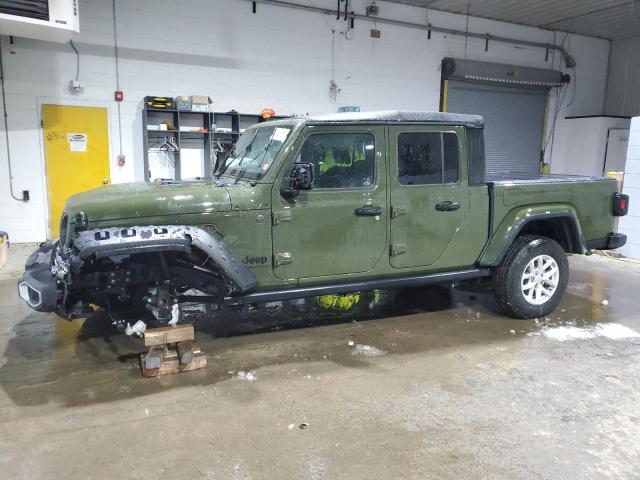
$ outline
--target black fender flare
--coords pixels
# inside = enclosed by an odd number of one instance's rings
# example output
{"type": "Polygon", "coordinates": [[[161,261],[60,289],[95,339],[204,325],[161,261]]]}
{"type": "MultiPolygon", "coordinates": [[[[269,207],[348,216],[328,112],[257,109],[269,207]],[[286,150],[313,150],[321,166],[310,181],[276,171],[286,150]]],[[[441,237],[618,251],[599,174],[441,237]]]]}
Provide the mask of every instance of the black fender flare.
{"type": "Polygon", "coordinates": [[[499,265],[507,251],[524,228],[533,222],[558,219],[565,220],[570,229],[564,232],[568,239],[568,252],[584,254],[587,250],[577,214],[572,208],[562,208],[542,206],[537,206],[533,208],[522,208],[507,215],[488,243],[479,258],[478,265],[482,267],[491,267],[499,265]]]}
{"type": "Polygon", "coordinates": [[[254,274],[230,248],[226,245],[222,239],[201,228],[182,225],[149,225],[145,226],[113,227],[92,229],[78,232],[72,242],[74,252],[82,262],[94,254],[98,258],[159,251],[180,251],[190,253],[192,246],[202,250],[223,272],[237,287],[242,293],[257,287],[258,282],[254,274]]]}

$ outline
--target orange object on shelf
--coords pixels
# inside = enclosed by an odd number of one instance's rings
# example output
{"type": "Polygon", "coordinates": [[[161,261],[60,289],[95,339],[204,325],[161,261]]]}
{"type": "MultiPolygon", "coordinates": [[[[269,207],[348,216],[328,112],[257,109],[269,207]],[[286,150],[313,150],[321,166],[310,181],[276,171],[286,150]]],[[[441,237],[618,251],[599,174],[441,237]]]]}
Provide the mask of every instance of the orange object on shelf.
{"type": "Polygon", "coordinates": [[[271,108],[264,108],[261,112],[260,114],[263,119],[268,119],[276,115],[276,111],[271,108]]]}

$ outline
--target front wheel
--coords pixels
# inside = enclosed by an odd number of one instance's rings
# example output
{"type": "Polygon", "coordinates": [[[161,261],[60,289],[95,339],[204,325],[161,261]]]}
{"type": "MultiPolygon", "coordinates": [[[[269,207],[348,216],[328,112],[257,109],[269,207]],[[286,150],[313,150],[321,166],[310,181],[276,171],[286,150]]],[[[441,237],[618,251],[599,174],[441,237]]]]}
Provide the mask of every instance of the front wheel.
{"type": "Polygon", "coordinates": [[[518,318],[535,318],[547,315],[557,307],[567,286],[569,269],[565,251],[556,241],[546,237],[531,235],[525,235],[516,239],[504,257],[496,271],[495,282],[495,294],[498,305],[509,315],[518,318]]]}

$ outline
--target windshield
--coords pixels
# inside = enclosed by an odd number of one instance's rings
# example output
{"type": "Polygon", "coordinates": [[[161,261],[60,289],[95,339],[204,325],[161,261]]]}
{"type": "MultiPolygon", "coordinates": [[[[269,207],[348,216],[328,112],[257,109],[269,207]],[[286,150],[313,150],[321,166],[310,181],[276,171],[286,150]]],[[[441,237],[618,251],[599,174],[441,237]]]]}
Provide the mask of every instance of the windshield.
{"type": "Polygon", "coordinates": [[[246,130],[238,140],[229,156],[220,168],[218,173],[240,178],[259,180],[264,176],[280,151],[291,131],[291,127],[253,127],[246,130]]]}

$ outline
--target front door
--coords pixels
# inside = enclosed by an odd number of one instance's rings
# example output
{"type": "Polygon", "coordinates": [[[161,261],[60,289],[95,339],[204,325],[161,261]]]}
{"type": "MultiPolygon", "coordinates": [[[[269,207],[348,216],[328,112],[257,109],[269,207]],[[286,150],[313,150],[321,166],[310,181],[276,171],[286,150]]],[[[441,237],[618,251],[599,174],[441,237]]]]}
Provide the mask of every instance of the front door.
{"type": "Polygon", "coordinates": [[[461,160],[464,154],[464,129],[459,127],[416,126],[389,127],[391,223],[390,262],[393,268],[429,267],[438,268],[453,268],[452,262],[438,263],[467,217],[470,208],[465,172],[460,171],[461,160]]]}
{"type": "Polygon", "coordinates": [[[297,141],[289,159],[281,170],[281,182],[275,182],[273,193],[273,238],[274,272],[276,277],[289,280],[358,274],[370,271],[381,260],[386,261],[387,227],[387,213],[385,154],[386,148],[383,126],[334,126],[330,127],[315,127],[297,141]],[[314,188],[302,192],[293,201],[282,198],[280,188],[286,184],[292,161],[312,163],[314,167],[314,188]]]}
{"type": "Polygon", "coordinates": [[[109,182],[109,155],[107,109],[98,107],[85,107],[58,105],[42,105],[46,170],[50,221],[49,226],[50,237],[56,239],[59,235],[60,219],[67,199],[74,194],[98,187],[109,182]]]}

